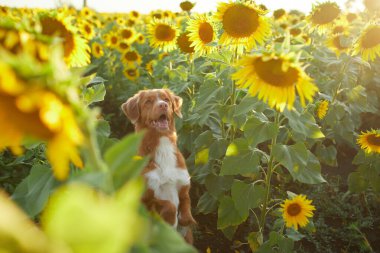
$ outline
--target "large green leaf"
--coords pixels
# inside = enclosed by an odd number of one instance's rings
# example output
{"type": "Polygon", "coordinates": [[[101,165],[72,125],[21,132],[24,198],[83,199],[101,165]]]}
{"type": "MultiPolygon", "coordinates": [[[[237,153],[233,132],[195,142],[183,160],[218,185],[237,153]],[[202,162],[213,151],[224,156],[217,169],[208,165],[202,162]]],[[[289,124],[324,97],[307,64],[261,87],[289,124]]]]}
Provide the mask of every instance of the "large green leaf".
{"type": "Polygon", "coordinates": [[[247,140],[238,138],[228,146],[221,170],[220,175],[237,175],[239,174],[244,175],[259,172],[260,154],[254,151],[249,148],[247,140]]]}
{"type": "Polygon", "coordinates": [[[288,119],[289,125],[292,130],[296,133],[302,136],[301,140],[306,140],[304,139],[309,138],[316,139],[325,137],[323,133],[321,132],[320,128],[316,123],[315,119],[310,113],[306,111],[302,113],[300,113],[296,110],[290,111],[284,110],[284,114],[288,119]]]}
{"type": "Polygon", "coordinates": [[[41,212],[45,205],[51,192],[58,183],[54,178],[51,170],[49,166],[45,165],[34,165],[31,170],[29,176],[24,179],[17,187],[12,197],[25,211],[30,217],[34,217],[41,212]]]}
{"type": "Polygon", "coordinates": [[[217,202],[218,204],[217,198],[216,198],[208,192],[205,192],[200,198],[197,205],[197,210],[202,213],[206,214],[211,213],[217,210],[217,202]]]}
{"type": "Polygon", "coordinates": [[[87,106],[88,105],[89,105],[96,102],[103,101],[106,94],[106,91],[104,83],[99,83],[90,87],[85,88],[82,94],[83,100],[87,106]]]}
{"type": "Polygon", "coordinates": [[[232,186],[231,191],[231,195],[236,207],[240,210],[245,210],[249,211],[249,209],[258,207],[260,203],[262,203],[263,200],[265,196],[265,190],[263,186],[259,185],[255,185],[252,183],[246,183],[242,181],[236,180],[235,180],[232,186]]]}
{"type": "Polygon", "coordinates": [[[111,170],[115,187],[118,188],[122,186],[126,181],[140,174],[141,171],[147,162],[147,158],[144,158],[137,156],[138,149],[141,141],[143,137],[143,133],[135,133],[125,137],[119,142],[115,144],[106,151],[105,156],[105,160],[110,169],[111,170]]]}
{"type": "Polygon", "coordinates": [[[170,252],[187,253],[197,253],[196,249],[190,245],[186,243],[179,233],[178,233],[171,227],[166,223],[160,220],[156,219],[153,223],[151,228],[151,232],[148,244],[149,248],[147,252],[154,253],[170,252]]]}
{"type": "Polygon", "coordinates": [[[233,182],[233,178],[230,176],[218,176],[214,174],[210,174],[206,177],[205,181],[205,185],[207,190],[213,197],[218,198],[225,193],[225,192],[230,190],[233,182]]]}
{"type": "Polygon", "coordinates": [[[226,228],[230,226],[235,226],[240,224],[246,220],[248,216],[248,212],[244,211],[245,210],[240,210],[236,207],[232,198],[228,196],[223,196],[220,202],[220,204],[218,210],[218,220],[217,225],[218,229],[221,229],[226,228]]]}
{"type": "Polygon", "coordinates": [[[318,159],[306,148],[305,144],[300,142],[293,145],[286,145],[278,144],[274,146],[272,151],[274,156],[275,160],[285,167],[290,173],[294,179],[304,183],[311,184],[315,184],[319,183],[326,182],[323,176],[322,178],[320,165],[318,159]]]}
{"type": "Polygon", "coordinates": [[[244,135],[248,140],[250,143],[252,147],[256,147],[256,145],[263,142],[271,139],[277,135],[279,131],[279,126],[276,124],[272,122],[268,121],[268,119],[262,114],[260,115],[249,118],[244,127],[244,135]]]}

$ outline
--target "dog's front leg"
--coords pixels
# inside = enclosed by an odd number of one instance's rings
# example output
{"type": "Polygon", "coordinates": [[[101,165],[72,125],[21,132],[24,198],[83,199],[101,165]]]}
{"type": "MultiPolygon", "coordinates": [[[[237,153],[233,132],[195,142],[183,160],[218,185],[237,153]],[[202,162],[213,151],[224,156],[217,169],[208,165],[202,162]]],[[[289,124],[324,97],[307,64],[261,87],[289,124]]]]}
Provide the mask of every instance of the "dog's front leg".
{"type": "Polygon", "coordinates": [[[185,185],[180,188],[179,195],[179,206],[178,210],[179,214],[179,224],[182,226],[188,226],[192,224],[196,224],[196,222],[192,216],[191,211],[191,203],[189,194],[190,186],[191,185],[185,185]]]}

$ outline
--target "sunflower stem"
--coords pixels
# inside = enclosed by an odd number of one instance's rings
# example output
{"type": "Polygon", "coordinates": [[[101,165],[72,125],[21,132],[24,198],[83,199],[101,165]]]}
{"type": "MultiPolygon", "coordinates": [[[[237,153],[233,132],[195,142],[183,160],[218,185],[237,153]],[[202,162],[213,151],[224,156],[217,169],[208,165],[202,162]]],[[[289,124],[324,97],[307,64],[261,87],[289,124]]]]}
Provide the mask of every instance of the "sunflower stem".
{"type": "MultiPolygon", "coordinates": [[[[264,235],[265,223],[267,213],[267,209],[268,205],[271,186],[271,179],[273,172],[275,168],[274,164],[273,147],[277,142],[277,135],[272,138],[271,145],[270,159],[269,159],[267,171],[265,179],[265,193],[264,202],[261,211],[261,215],[260,219],[259,228],[262,234],[264,235]]],[[[274,123],[277,125],[279,122],[280,117],[280,113],[276,111],[274,119],[274,123]]]]}
{"type": "Polygon", "coordinates": [[[332,105],[335,101],[337,97],[341,86],[344,78],[346,76],[346,72],[347,68],[350,64],[352,60],[352,58],[350,58],[350,60],[344,63],[344,64],[341,69],[340,74],[341,74],[339,79],[338,82],[339,83],[334,93],[333,99],[332,99],[331,103],[332,105]]]}
{"type": "Polygon", "coordinates": [[[87,125],[87,140],[86,147],[85,151],[87,156],[90,167],[93,171],[100,172],[105,174],[105,181],[104,190],[107,192],[111,192],[113,188],[113,184],[111,176],[111,174],[107,172],[109,172],[108,167],[102,158],[100,153],[100,149],[98,145],[96,134],[96,128],[94,122],[88,122],[87,125]]]}

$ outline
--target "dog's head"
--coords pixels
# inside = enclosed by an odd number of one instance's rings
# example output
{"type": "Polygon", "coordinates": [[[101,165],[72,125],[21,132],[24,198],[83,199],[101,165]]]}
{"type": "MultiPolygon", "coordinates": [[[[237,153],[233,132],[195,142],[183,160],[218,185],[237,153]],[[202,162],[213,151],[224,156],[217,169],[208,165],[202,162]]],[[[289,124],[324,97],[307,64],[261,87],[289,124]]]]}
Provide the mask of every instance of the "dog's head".
{"type": "Polygon", "coordinates": [[[137,130],[139,130],[147,128],[154,129],[160,132],[173,131],[174,129],[174,114],[182,118],[181,109],[183,99],[175,95],[169,89],[153,89],[151,90],[146,90],[140,91],[132,97],[127,100],[127,102],[123,103],[121,107],[123,111],[130,121],[135,125],[137,130]]]}

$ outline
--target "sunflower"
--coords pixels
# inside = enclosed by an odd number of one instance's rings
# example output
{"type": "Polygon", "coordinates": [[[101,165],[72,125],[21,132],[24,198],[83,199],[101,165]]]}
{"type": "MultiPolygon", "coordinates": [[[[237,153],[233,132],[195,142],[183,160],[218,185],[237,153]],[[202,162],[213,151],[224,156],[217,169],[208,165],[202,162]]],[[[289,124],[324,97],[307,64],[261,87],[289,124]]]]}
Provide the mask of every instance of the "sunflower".
{"type": "Polygon", "coordinates": [[[82,34],[85,39],[90,40],[95,36],[95,32],[94,28],[90,22],[85,21],[81,23],[79,27],[80,27],[81,34],[82,34]]]}
{"type": "Polygon", "coordinates": [[[357,142],[360,146],[362,150],[363,150],[367,153],[379,153],[380,155],[380,129],[375,130],[373,129],[371,130],[366,132],[362,132],[362,134],[358,136],[357,142]]]}
{"type": "Polygon", "coordinates": [[[337,3],[328,1],[327,2],[321,3],[317,5],[313,5],[312,10],[309,16],[308,17],[309,22],[313,25],[312,26],[320,31],[322,31],[327,28],[333,25],[333,21],[337,19],[340,15],[341,11],[337,3]]]}
{"type": "Polygon", "coordinates": [[[139,65],[141,64],[142,60],[141,55],[139,54],[135,51],[126,51],[122,56],[122,62],[123,62],[129,65],[135,65],[137,63],[139,65]]]}
{"type": "Polygon", "coordinates": [[[133,67],[126,67],[123,72],[124,76],[130,80],[134,81],[140,76],[139,71],[137,68],[133,67]]]}
{"type": "Polygon", "coordinates": [[[286,11],[283,9],[278,9],[273,12],[273,16],[275,20],[279,20],[283,18],[285,18],[286,11]]]}
{"type": "Polygon", "coordinates": [[[101,44],[97,42],[93,42],[91,46],[91,50],[92,54],[95,58],[99,58],[103,56],[104,54],[104,52],[101,44]]]}
{"type": "Polygon", "coordinates": [[[346,20],[350,23],[351,23],[358,18],[357,14],[353,13],[347,13],[346,16],[346,20]]]}
{"type": "Polygon", "coordinates": [[[120,40],[118,34],[114,32],[110,32],[107,36],[106,38],[107,44],[110,48],[117,48],[119,44],[120,40]]]}
{"type": "Polygon", "coordinates": [[[339,57],[341,53],[348,53],[351,48],[351,46],[348,42],[350,41],[350,39],[348,35],[341,34],[337,34],[337,35],[330,36],[332,37],[327,41],[327,47],[330,49],[339,57]]]}
{"type": "Polygon", "coordinates": [[[305,195],[298,195],[290,199],[286,199],[284,203],[281,206],[281,210],[283,214],[283,218],[286,223],[286,227],[292,227],[296,230],[298,230],[298,226],[305,227],[309,222],[309,218],[313,217],[313,212],[316,208],[311,204],[312,200],[307,200],[305,195]]]}
{"type": "Polygon", "coordinates": [[[273,55],[268,55],[246,56],[237,63],[237,67],[242,67],[232,75],[232,79],[236,80],[236,85],[240,88],[248,88],[248,93],[255,97],[258,93],[258,98],[269,104],[270,107],[275,108],[280,111],[283,111],[287,106],[288,110],[292,110],[295,99],[295,91],[297,90],[302,106],[305,106],[305,99],[311,101],[313,96],[318,90],[309,76],[304,72],[299,63],[291,58],[291,55],[273,55]]]}
{"type": "Polygon", "coordinates": [[[123,53],[130,50],[131,47],[130,44],[126,43],[128,42],[121,41],[118,46],[118,51],[122,53],[123,53]]]}
{"type": "Polygon", "coordinates": [[[189,1],[185,1],[180,3],[180,7],[183,11],[187,11],[187,12],[191,11],[191,10],[195,5],[195,4],[189,1]]]}
{"type": "Polygon", "coordinates": [[[40,21],[42,29],[41,34],[49,36],[56,36],[62,39],[62,41],[64,52],[64,58],[69,67],[81,67],[87,65],[90,61],[90,55],[89,53],[90,49],[87,44],[87,40],[83,39],[76,33],[75,28],[70,25],[68,19],[61,18],[60,16],[54,17],[46,16],[40,17],[40,21]]]}
{"type": "Polygon", "coordinates": [[[20,147],[24,138],[29,137],[36,138],[47,142],[47,157],[52,166],[55,177],[61,180],[68,176],[69,168],[69,161],[73,162],[78,167],[82,167],[82,163],[77,148],[84,142],[84,137],[77,123],[73,112],[70,106],[63,101],[64,100],[51,91],[32,83],[28,84],[21,80],[15,72],[3,62],[0,62],[0,70],[2,74],[0,78],[0,121],[3,122],[0,126],[0,150],[6,147],[20,147]]]}
{"type": "Polygon", "coordinates": [[[227,3],[220,3],[214,17],[217,22],[221,22],[224,30],[219,42],[221,45],[229,47],[234,50],[236,49],[239,54],[243,53],[244,49],[248,50],[254,47],[258,44],[263,44],[266,38],[270,33],[270,24],[268,19],[263,15],[267,13],[253,3],[243,2],[232,3],[231,1],[227,3]]]}
{"type": "Polygon", "coordinates": [[[150,75],[152,75],[154,70],[154,66],[156,62],[153,60],[149,61],[146,65],[145,68],[150,75]]]}
{"type": "Polygon", "coordinates": [[[177,44],[179,49],[184,53],[190,54],[194,53],[194,47],[192,46],[191,45],[192,42],[189,39],[189,32],[183,32],[177,39],[177,44]]]}
{"type": "Polygon", "coordinates": [[[94,15],[94,11],[87,7],[83,7],[85,8],[82,8],[80,12],[81,16],[88,18],[89,17],[93,15],[94,15]]]}
{"type": "Polygon", "coordinates": [[[136,40],[135,41],[139,44],[144,44],[145,42],[145,38],[143,34],[139,34],[136,36],[136,40]]]}
{"type": "Polygon", "coordinates": [[[302,32],[303,31],[299,28],[291,28],[289,31],[291,35],[295,37],[301,34],[302,32]]]}
{"type": "Polygon", "coordinates": [[[157,48],[162,51],[167,52],[174,50],[176,47],[176,40],[178,35],[178,31],[176,27],[167,19],[163,20],[159,20],[155,19],[148,25],[148,36],[150,41],[150,45],[154,48],[157,48]]]}
{"type": "Polygon", "coordinates": [[[198,54],[202,55],[211,53],[211,52],[215,51],[216,47],[209,44],[216,40],[216,35],[215,26],[208,16],[204,15],[195,14],[193,18],[188,21],[187,26],[188,24],[187,30],[189,33],[189,39],[192,43],[191,45],[198,54]]]}
{"type": "Polygon", "coordinates": [[[372,60],[370,61],[374,61],[377,56],[380,56],[380,25],[376,24],[369,24],[364,30],[356,42],[354,46],[354,54],[361,54],[363,59],[367,61],[370,59],[372,60]]]}
{"type": "Polygon", "coordinates": [[[323,119],[325,117],[328,110],[329,102],[326,100],[322,100],[317,103],[317,106],[315,110],[315,113],[319,119],[323,119]]]}
{"type": "Polygon", "coordinates": [[[377,0],[364,0],[364,2],[363,2],[367,10],[372,11],[380,10],[380,2],[377,0]]]}
{"type": "Polygon", "coordinates": [[[130,17],[136,20],[136,19],[140,18],[140,13],[137,11],[131,11],[129,14],[130,17]]]}
{"type": "Polygon", "coordinates": [[[136,33],[134,29],[130,28],[124,28],[120,30],[120,37],[121,37],[123,41],[125,41],[130,44],[131,43],[132,43],[135,37],[136,33]]]}

